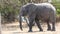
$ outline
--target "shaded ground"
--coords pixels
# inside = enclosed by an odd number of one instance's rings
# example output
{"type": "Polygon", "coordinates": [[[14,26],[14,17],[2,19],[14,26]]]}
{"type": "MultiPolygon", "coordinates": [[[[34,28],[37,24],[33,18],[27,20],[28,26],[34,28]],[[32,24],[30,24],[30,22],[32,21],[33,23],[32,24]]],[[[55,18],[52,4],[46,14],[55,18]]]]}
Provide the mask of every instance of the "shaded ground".
{"type": "Polygon", "coordinates": [[[46,23],[42,24],[42,27],[44,31],[43,32],[39,32],[39,30],[37,26],[34,26],[33,28],[33,32],[28,32],[28,26],[25,25],[27,24],[23,24],[24,26],[23,25],[23,30],[22,32],[19,28],[19,23],[17,21],[17,23],[5,24],[2,25],[2,34],[60,34],[60,23],[56,23],[56,31],[47,31],[47,27],[46,23]]]}

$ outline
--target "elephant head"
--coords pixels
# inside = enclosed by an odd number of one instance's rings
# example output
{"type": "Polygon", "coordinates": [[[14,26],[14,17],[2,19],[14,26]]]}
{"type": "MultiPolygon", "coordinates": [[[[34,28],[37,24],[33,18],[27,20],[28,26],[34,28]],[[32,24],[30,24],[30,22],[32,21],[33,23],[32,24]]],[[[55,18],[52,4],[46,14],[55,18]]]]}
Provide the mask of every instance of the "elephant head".
{"type": "MultiPolygon", "coordinates": [[[[22,22],[21,16],[26,17],[24,16],[29,16],[34,10],[35,12],[36,6],[34,4],[30,3],[29,4],[23,5],[20,10],[20,17],[19,15],[20,21],[19,19],[20,24],[20,28],[22,31],[22,23],[21,20],[22,22]]],[[[27,24],[28,24],[28,23],[27,22],[27,24]]]]}
{"type": "Polygon", "coordinates": [[[19,18],[20,25],[20,29],[23,30],[22,27],[22,16],[25,17],[23,16],[27,16],[28,10],[29,9],[27,5],[25,5],[21,7],[19,16],[20,20],[19,18]]]}

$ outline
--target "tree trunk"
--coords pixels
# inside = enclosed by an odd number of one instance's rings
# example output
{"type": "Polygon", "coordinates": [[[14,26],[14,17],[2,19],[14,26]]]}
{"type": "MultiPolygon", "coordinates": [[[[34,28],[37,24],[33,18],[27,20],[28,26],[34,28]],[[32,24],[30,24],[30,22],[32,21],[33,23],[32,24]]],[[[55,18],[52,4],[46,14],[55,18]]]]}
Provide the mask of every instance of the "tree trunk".
{"type": "Polygon", "coordinates": [[[0,34],[1,34],[1,13],[0,15],[0,34]]]}

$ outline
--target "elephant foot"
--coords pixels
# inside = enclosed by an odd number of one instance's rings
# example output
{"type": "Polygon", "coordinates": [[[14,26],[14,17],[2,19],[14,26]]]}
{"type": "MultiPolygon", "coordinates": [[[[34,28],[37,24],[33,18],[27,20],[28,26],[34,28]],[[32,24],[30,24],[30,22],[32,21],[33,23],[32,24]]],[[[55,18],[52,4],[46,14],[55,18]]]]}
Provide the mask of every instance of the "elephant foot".
{"type": "Polygon", "coordinates": [[[31,30],[27,31],[30,32],[34,32],[31,30]]]}
{"type": "Polygon", "coordinates": [[[55,31],[55,27],[53,27],[51,31],[55,31]]]}
{"type": "Polygon", "coordinates": [[[55,29],[50,30],[53,31],[55,31],[55,29]]]}

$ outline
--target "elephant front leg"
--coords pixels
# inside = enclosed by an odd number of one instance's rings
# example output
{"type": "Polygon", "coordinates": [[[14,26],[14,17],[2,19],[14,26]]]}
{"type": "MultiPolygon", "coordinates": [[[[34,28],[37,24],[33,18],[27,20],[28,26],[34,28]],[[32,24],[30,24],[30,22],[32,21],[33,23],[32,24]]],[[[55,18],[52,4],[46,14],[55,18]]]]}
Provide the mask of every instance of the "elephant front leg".
{"type": "Polygon", "coordinates": [[[35,19],[37,25],[41,32],[42,30],[43,32],[43,30],[39,22],[39,19],[35,19]]]}
{"type": "Polygon", "coordinates": [[[29,20],[29,31],[27,32],[32,32],[32,27],[34,19],[35,18],[30,17],[29,20]]]}

